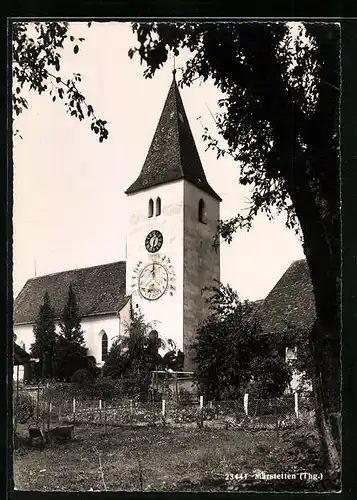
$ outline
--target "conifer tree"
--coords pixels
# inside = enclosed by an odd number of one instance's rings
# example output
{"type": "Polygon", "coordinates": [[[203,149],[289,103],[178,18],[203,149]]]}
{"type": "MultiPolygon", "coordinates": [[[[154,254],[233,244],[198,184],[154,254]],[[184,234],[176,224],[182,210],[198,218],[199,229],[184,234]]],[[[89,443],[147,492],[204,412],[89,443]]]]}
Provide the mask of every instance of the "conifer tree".
{"type": "Polygon", "coordinates": [[[47,290],[44,296],[44,300],[39,310],[33,329],[35,341],[31,346],[31,355],[39,359],[38,371],[38,375],[42,380],[53,376],[52,359],[56,340],[55,325],[55,313],[53,308],[51,305],[49,296],[47,290]]]}
{"type": "Polygon", "coordinates": [[[54,363],[54,374],[56,378],[62,381],[70,381],[71,376],[78,370],[86,367],[86,356],[87,350],[84,345],[84,339],[76,296],[71,285],[69,287],[67,301],[63,309],[60,324],[60,331],[55,348],[54,363]]]}
{"type": "Polygon", "coordinates": [[[65,339],[69,342],[74,343],[79,345],[83,345],[84,341],[83,332],[81,326],[81,319],[79,314],[79,310],[76,297],[71,284],[70,284],[68,292],[68,298],[63,310],[60,323],[60,327],[61,333],[65,339]]]}

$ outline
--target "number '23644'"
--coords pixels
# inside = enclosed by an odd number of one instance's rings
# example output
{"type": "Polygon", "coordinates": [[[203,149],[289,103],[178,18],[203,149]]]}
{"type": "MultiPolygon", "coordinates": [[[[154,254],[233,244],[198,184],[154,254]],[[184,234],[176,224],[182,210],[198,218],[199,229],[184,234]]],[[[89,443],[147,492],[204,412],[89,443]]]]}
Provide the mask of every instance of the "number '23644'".
{"type": "Polygon", "coordinates": [[[248,478],[248,474],[246,472],[245,474],[241,473],[235,473],[237,474],[230,473],[226,473],[225,475],[225,479],[226,481],[239,480],[245,480],[248,478]]]}

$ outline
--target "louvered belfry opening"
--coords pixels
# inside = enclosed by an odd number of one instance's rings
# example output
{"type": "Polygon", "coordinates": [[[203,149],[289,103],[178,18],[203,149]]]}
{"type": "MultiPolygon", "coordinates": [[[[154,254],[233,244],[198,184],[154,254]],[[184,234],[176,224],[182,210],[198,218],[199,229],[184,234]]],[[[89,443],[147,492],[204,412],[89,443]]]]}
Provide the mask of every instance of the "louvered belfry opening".
{"type": "Polygon", "coordinates": [[[148,216],[149,218],[153,217],[154,209],[154,203],[152,199],[150,199],[148,205],[148,216]]]}
{"type": "Polygon", "coordinates": [[[156,216],[160,216],[161,214],[161,198],[159,197],[157,197],[156,202],[156,207],[155,214],[156,216]]]}

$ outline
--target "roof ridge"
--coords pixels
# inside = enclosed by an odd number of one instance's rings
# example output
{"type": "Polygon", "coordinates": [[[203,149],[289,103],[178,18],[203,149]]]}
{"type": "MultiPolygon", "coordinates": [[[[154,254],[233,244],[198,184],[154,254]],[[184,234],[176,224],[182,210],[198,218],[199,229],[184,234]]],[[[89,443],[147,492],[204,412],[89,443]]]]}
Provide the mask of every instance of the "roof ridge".
{"type": "Polygon", "coordinates": [[[126,264],[126,260],[121,260],[119,261],[115,261],[107,263],[94,265],[95,266],[88,266],[77,268],[69,269],[61,271],[58,271],[34,277],[35,278],[29,278],[26,282],[37,280],[37,279],[50,276],[54,276],[60,274],[84,270],[87,269],[93,269],[97,267],[101,267],[117,264],[126,264]]]}
{"type": "MultiPolygon", "coordinates": [[[[179,91],[177,83],[175,77],[175,73],[173,76],[173,80],[171,86],[174,86],[175,104],[175,108],[177,111],[177,113],[175,113],[175,118],[178,137],[180,138],[180,134],[179,113],[178,108],[180,97],[181,97],[179,91]]],[[[180,159],[179,166],[181,174],[181,175],[184,179],[185,175],[185,174],[183,166],[182,148],[179,148],[179,153],[180,159]]],[[[182,102],[182,106],[185,114],[185,110],[182,102]]]]}

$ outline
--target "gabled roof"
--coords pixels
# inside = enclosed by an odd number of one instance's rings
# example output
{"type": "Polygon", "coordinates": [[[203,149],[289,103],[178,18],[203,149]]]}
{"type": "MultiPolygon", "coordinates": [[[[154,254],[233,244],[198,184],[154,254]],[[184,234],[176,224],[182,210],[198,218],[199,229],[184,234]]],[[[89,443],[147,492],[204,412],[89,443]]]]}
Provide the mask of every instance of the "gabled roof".
{"type": "Polygon", "coordinates": [[[255,316],[259,321],[264,333],[280,333],[289,328],[302,329],[307,329],[311,328],[316,317],[315,306],[315,302],[310,274],[306,260],[302,259],[292,263],[262,303],[257,308],[255,312],[255,316]]]}
{"type": "Polygon", "coordinates": [[[185,179],[221,201],[221,199],[208,183],[199,156],[189,124],[175,78],[173,79],[159,122],[142,169],[136,181],[126,190],[126,194],[131,194],[144,189],[180,179],[185,179]]]}
{"type": "Polygon", "coordinates": [[[126,295],[126,265],[125,261],[111,263],[92,267],[60,272],[35,278],[28,280],[14,302],[14,324],[33,323],[43,302],[44,295],[47,289],[52,305],[55,309],[56,317],[59,318],[67,300],[69,285],[72,284],[79,308],[81,318],[88,316],[117,313],[127,303],[128,299],[126,295]]]}

